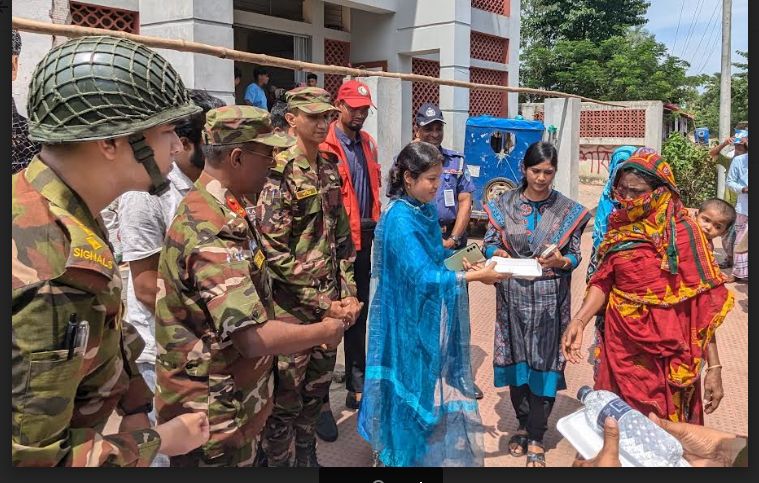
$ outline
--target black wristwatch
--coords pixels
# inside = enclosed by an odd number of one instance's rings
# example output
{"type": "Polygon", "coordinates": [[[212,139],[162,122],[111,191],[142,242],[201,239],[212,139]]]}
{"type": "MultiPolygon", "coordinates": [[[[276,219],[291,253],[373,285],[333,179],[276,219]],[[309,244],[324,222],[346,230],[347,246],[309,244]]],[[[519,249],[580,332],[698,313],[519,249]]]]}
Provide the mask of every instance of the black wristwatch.
{"type": "Polygon", "coordinates": [[[463,237],[454,235],[451,235],[449,238],[454,241],[456,247],[460,246],[463,240],[463,237]]]}
{"type": "Polygon", "coordinates": [[[137,414],[144,413],[149,414],[153,409],[153,402],[148,403],[128,411],[121,407],[120,408],[124,416],[129,416],[137,414]]]}

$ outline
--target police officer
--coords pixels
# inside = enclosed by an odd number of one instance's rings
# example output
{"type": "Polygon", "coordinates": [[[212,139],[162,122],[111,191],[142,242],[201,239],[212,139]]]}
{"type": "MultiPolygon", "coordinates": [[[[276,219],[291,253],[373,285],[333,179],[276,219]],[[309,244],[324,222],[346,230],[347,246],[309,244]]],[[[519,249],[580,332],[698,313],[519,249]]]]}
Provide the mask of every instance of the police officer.
{"type": "Polygon", "coordinates": [[[443,235],[443,244],[446,248],[455,249],[461,248],[465,245],[467,237],[466,231],[471,214],[473,185],[462,153],[442,147],[442,143],[444,135],[444,121],[442,112],[435,104],[425,103],[418,110],[415,117],[414,131],[415,139],[430,143],[438,147],[444,158],[442,180],[437,194],[436,201],[439,221],[443,235]]]}
{"type": "Polygon", "coordinates": [[[29,133],[32,140],[42,143],[42,150],[25,169],[12,177],[12,461],[16,466],[149,466],[158,451],[171,456],[188,452],[208,440],[208,418],[203,414],[184,415],[151,429],[147,416],[152,407],[152,395],[134,362],[144,344],[131,325],[122,326],[121,279],[99,212],[115,199],[128,190],[149,190],[155,194],[163,191],[173,155],[182,147],[171,122],[201,110],[188,99],[183,82],[171,66],[156,52],[128,40],[105,36],[75,38],[49,51],[35,68],[29,90],[29,133]],[[101,434],[114,409],[123,417],[118,434],[101,434]]]}
{"type": "Polygon", "coordinates": [[[290,147],[296,141],[284,132],[272,130],[269,112],[250,106],[226,106],[208,111],[204,134],[205,168],[193,188],[180,203],[167,235],[158,268],[159,286],[163,287],[156,303],[157,381],[157,406],[160,422],[191,411],[207,412],[211,429],[210,441],[194,453],[171,458],[171,466],[252,466],[256,462],[260,436],[271,410],[274,383],[272,355],[301,351],[323,343],[338,345],[346,325],[342,320],[329,318],[311,325],[294,325],[275,320],[270,279],[265,256],[261,248],[255,221],[246,210],[247,200],[257,197],[273,163],[272,149],[290,147]]]}
{"type": "MultiPolygon", "coordinates": [[[[263,246],[271,271],[278,319],[297,324],[310,324],[327,316],[355,321],[362,306],[358,301],[353,269],[356,253],[351,237],[350,224],[342,201],[340,176],[335,155],[319,151],[319,145],[325,141],[334,108],[328,91],[315,87],[300,87],[287,92],[288,111],[286,117],[297,138],[296,145],[279,155],[258,201],[257,210],[263,246]]],[[[269,466],[290,466],[290,445],[295,438],[295,466],[317,467],[315,427],[324,398],[329,388],[336,359],[336,345],[279,356],[274,408],[266,426],[263,443],[269,466]]]]}
{"type": "MultiPolygon", "coordinates": [[[[443,238],[442,242],[445,248],[452,249],[460,249],[466,245],[467,237],[467,229],[470,219],[472,204],[472,194],[475,189],[469,173],[462,153],[442,147],[445,121],[439,107],[431,103],[425,103],[420,106],[415,116],[414,130],[415,140],[420,140],[437,146],[444,158],[442,178],[436,197],[436,205],[443,238]]],[[[482,399],[483,395],[480,389],[475,385],[475,395],[476,399],[482,399]]]]}

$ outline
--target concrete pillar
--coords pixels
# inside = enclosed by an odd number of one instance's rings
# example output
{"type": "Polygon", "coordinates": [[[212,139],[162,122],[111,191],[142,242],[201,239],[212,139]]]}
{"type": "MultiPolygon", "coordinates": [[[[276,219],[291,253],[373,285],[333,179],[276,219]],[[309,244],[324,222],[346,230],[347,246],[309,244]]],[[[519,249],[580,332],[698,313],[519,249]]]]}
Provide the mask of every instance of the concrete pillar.
{"type": "MultiPolygon", "coordinates": [[[[233,0],[219,0],[212,2],[200,0],[174,0],[170,2],[163,0],[140,0],[140,33],[153,36],[194,41],[234,49],[233,18],[233,0]]],[[[234,61],[227,59],[222,59],[202,54],[198,54],[162,49],[158,49],[180,74],[187,88],[204,89],[231,105],[235,102],[234,76],[234,61]]]]}
{"type": "MultiPolygon", "coordinates": [[[[508,85],[512,87],[519,87],[519,61],[521,18],[520,14],[521,10],[521,0],[511,0],[510,10],[511,14],[509,17],[510,25],[508,73],[508,85]]],[[[508,117],[513,118],[518,114],[519,104],[519,93],[510,93],[507,95],[508,101],[508,117]]]]}
{"type": "Polygon", "coordinates": [[[578,98],[546,98],[544,105],[544,123],[546,127],[553,125],[557,128],[557,135],[556,146],[558,153],[558,164],[557,175],[554,182],[554,188],[569,198],[577,200],[579,192],[579,146],[580,114],[581,104],[578,98]]]}
{"type": "MultiPolygon", "coordinates": [[[[412,141],[413,131],[413,114],[412,110],[413,104],[413,91],[412,82],[401,82],[401,107],[395,123],[399,118],[401,122],[401,145],[404,146],[412,141]]],[[[412,57],[405,55],[397,55],[398,59],[398,68],[395,72],[401,72],[412,73],[412,57]]]]}
{"type": "MultiPolygon", "coordinates": [[[[471,3],[467,0],[455,0],[455,15],[456,22],[452,23],[441,29],[441,36],[439,44],[440,79],[469,81],[471,20],[471,3]]],[[[463,152],[465,141],[465,134],[466,122],[469,116],[469,101],[470,89],[440,85],[440,107],[446,122],[445,126],[443,146],[463,152]]]]}
{"type": "Polygon", "coordinates": [[[661,152],[663,132],[663,101],[651,101],[646,107],[645,145],[653,149],[658,152],[661,152]]]}
{"type": "MultiPolygon", "coordinates": [[[[392,165],[394,156],[398,154],[402,147],[402,131],[405,127],[398,120],[398,114],[402,109],[401,83],[400,79],[396,79],[373,76],[359,79],[369,87],[373,101],[377,109],[370,109],[370,113],[364,124],[364,129],[376,139],[378,146],[378,161],[381,167],[383,189],[387,184],[387,175],[392,165]]],[[[383,190],[380,196],[383,206],[388,201],[383,190]]]]}
{"type": "MultiPolygon", "coordinates": [[[[312,57],[311,61],[314,63],[323,64],[325,59],[324,42],[325,42],[324,29],[324,2],[321,0],[304,0],[303,7],[304,20],[312,25],[311,43],[312,53],[312,57]]],[[[317,71],[317,85],[324,86],[324,74],[317,71]]]]}

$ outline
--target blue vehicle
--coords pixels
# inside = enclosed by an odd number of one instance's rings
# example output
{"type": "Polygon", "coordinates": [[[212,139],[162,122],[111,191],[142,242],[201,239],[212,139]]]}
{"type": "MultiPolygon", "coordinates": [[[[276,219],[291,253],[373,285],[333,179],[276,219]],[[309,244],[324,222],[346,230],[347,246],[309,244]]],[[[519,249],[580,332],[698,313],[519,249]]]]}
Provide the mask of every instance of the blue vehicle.
{"type": "Polygon", "coordinates": [[[511,189],[518,187],[523,177],[520,166],[528,146],[543,139],[544,126],[543,122],[518,119],[499,118],[486,115],[468,118],[466,125],[466,135],[464,153],[469,172],[475,187],[471,220],[474,223],[487,221],[487,216],[483,208],[484,204],[511,189]]]}

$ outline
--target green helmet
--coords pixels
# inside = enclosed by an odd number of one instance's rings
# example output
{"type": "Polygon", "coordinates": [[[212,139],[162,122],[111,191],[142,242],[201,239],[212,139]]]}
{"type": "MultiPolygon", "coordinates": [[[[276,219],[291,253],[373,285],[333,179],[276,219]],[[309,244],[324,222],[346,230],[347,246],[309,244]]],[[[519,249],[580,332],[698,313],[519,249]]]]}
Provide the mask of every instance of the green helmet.
{"type": "Polygon", "coordinates": [[[165,188],[165,179],[159,174],[152,152],[140,132],[155,126],[170,123],[188,115],[200,112],[201,108],[193,104],[179,75],[161,55],[142,45],[126,39],[108,36],[90,36],[72,39],[50,50],[36,66],[30,85],[28,103],[30,139],[44,143],[59,143],[89,141],[128,136],[138,160],[145,165],[153,181],[153,191],[165,188]]]}
{"type": "Polygon", "coordinates": [[[129,40],[107,36],[93,36],[73,39],[49,51],[36,67],[30,83],[28,105],[30,139],[46,143],[72,142],[105,139],[133,134],[158,125],[168,123],[201,110],[192,103],[179,75],[165,59],[153,50],[129,40]]]}

